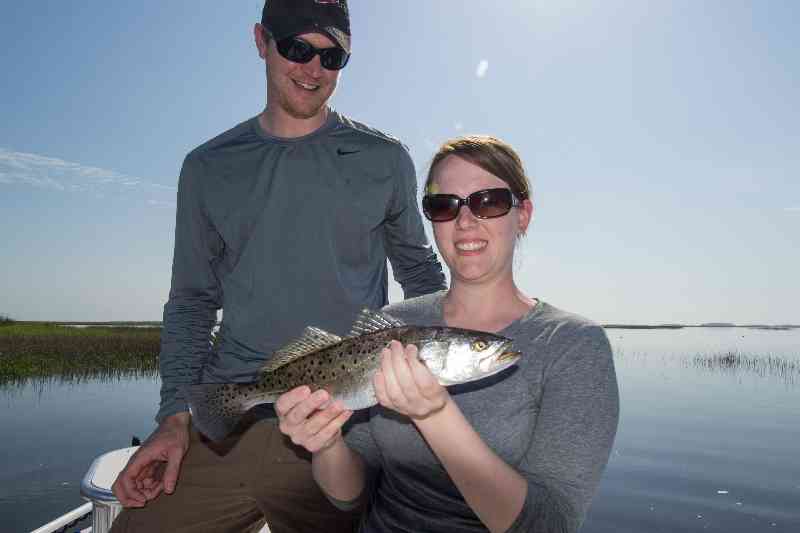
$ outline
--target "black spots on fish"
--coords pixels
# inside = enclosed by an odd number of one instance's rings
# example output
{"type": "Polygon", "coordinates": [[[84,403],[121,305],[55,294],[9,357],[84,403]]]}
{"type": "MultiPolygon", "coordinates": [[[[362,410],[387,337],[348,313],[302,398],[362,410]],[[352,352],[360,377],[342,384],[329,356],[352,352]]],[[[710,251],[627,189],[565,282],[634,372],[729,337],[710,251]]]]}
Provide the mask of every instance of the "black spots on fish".
{"type": "Polygon", "coordinates": [[[235,392],[237,391],[231,387],[226,387],[218,390],[214,395],[215,403],[221,404],[223,407],[230,403],[235,401],[236,397],[235,392]]]}

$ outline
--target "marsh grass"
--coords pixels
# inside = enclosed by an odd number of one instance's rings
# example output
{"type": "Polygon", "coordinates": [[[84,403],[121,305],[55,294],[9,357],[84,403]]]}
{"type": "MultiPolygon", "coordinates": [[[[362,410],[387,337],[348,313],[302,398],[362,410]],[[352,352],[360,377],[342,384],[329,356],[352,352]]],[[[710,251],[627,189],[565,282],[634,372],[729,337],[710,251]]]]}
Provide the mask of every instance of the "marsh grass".
{"type": "Polygon", "coordinates": [[[734,375],[740,373],[754,374],[764,378],[769,377],[778,379],[786,384],[793,385],[800,382],[800,364],[792,359],[770,355],[762,356],[745,354],[735,351],[713,354],[699,354],[688,360],[693,367],[706,371],[719,372],[734,375]]]}
{"type": "Polygon", "coordinates": [[[33,380],[80,381],[97,378],[117,378],[155,376],[158,371],[158,357],[160,341],[160,328],[108,327],[74,328],[50,324],[24,324],[14,323],[0,327],[0,387],[21,385],[33,380]]]}

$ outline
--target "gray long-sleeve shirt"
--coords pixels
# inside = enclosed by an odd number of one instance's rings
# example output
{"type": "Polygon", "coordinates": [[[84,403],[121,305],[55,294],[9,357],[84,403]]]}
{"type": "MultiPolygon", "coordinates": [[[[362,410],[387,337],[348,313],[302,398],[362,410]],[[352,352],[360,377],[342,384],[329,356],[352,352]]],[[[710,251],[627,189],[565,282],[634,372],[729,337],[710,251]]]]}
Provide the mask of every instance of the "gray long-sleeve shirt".
{"type": "Polygon", "coordinates": [[[378,309],[388,302],[387,257],[406,298],[432,292],[444,287],[442,268],[426,239],[416,199],[417,184],[412,160],[402,143],[332,110],[323,127],[305,137],[286,139],[269,136],[254,117],[195,149],[185,159],[180,176],[171,290],[164,312],[160,364],[162,382],[161,405],[156,420],[188,409],[178,387],[196,381],[249,381],[272,352],[294,338],[309,324],[344,335],[362,307],[378,309]],[[210,336],[218,309],[223,309],[223,320],[215,343],[210,336]]]}
{"type": "MultiPolygon", "coordinates": [[[[611,349],[603,329],[589,321],[540,301],[531,311],[499,333],[514,340],[514,348],[523,354],[518,364],[491,378],[448,388],[452,398],[487,445],[528,481],[527,496],[522,510],[508,532],[571,533],[579,529],[607,463],[618,425],[619,399],[611,349]]],[[[409,419],[379,405],[370,409],[368,422],[356,423],[345,433],[345,441],[362,456],[375,478],[369,512],[362,525],[361,533],[415,532],[468,533],[487,531],[409,419]]],[[[443,325],[442,292],[386,306],[385,312],[410,324],[443,325]]]]}

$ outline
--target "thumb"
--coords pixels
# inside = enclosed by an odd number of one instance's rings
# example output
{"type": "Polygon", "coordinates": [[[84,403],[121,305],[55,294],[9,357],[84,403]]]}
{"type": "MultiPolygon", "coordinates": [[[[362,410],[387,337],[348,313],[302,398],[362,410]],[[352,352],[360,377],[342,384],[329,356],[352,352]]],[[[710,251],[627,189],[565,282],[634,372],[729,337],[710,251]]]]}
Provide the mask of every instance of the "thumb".
{"type": "Polygon", "coordinates": [[[163,479],[165,493],[173,494],[178,479],[183,456],[183,451],[177,448],[168,455],[167,463],[163,479]]]}
{"type": "Polygon", "coordinates": [[[142,447],[131,457],[124,470],[125,474],[132,477],[136,477],[149,465],[154,461],[158,460],[158,456],[152,452],[149,448],[142,447]]]}

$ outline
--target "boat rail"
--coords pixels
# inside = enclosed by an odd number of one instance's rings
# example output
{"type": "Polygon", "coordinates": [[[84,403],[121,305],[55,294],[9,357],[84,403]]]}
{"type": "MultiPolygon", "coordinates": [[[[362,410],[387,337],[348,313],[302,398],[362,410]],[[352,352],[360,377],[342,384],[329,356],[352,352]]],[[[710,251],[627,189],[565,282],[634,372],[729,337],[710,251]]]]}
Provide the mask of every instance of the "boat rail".
{"type": "MultiPolygon", "coordinates": [[[[67,529],[73,526],[78,522],[89,516],[93,510],[93,505],[90,501],[81,506],[70,511],[50,522],[32,531],[31,533],[66,533],[67,529]]],[[[91,527],[80,531],[82,533],[90,533],[91,527]]]]}

